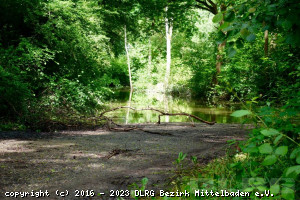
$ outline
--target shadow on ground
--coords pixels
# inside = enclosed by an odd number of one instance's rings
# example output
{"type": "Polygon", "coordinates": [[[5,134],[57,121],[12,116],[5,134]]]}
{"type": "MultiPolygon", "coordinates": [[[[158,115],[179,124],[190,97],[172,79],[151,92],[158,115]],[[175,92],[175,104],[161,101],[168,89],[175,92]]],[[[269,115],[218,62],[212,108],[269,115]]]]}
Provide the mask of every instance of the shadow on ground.
{"type": "Polygon", "coordinates": [[[55,133],[4,132],[0,132],[0,167],[1,171],[0,184],[0,199],[11,199],[5,196],[5,192],[26,192],[45,190],[49,191],[50,197],[40,199],[91,199],[89,198],[75,198],[75,190],[94,190],[96,194],[102,192],[106,194],[102,199],[117,199],[109,197],[110,190],[127,190],[132,183],[139,183],[143,177],[147,177],[149,181],[147,188],[156,190],[163,189],[166,179],[172,175],[173,163],[178,156],[179,152],[187,153],[188,157],[197,156],[201,162],[206,162],[218,156],[224,155],[226,142],[231,139],[244,140],[246,131],[240,125],[230,124],[216,124],[212,126],[204,124],[198,124],[194,127],[188,124],[178,123],[171,123],[158,125],[151,124],[137,125],[142,129],[148,131],[135,130],[127,132],[114,132],[101,129],[94,131],[70,131],[55,133]],[[62,191],[69,190],[69,196],[62,198],[55,194],[57,190],[62,191]],[[164,133],[163,135],[152,133],[164,133]]]}

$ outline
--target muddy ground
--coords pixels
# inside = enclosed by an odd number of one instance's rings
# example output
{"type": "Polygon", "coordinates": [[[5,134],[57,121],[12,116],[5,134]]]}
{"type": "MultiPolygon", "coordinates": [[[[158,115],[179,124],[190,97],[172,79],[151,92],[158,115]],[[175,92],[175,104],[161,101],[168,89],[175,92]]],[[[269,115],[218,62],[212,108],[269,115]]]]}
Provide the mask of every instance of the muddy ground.
{"type": "MultiPolygon", "coordinates": [[[[188,153],[187,160],[192,156],[197,156],[200,163],[206,163],[210,160],[225,153],[226,141],[231,139],[244,140],[247,131],[241,128],[241,125],[231,124],[216,124],[212,126],[204,124],[197,124],[194,128],[190,124],[178,123],[170,123],[161,125],[151,124],[138,125],[140,129],[127,132],[118,132],[101,129],[93,131],[67,131],[55,133],[2,132],[0,132],[0,199],[14,199],[5,196],[5,192],[25,192],[48,191],[51,196],[38,199],[91,199],[87,198],[75,197],[75,190],[93,190],[96,194],[104,192],[105,196],[92,198],[94,199],[118,199],[110,196],[110,190],[127,190],[132,183],[140,183],[143,177],[150,179],[146,188],[158,190],[165,188],[164,184],[171,175],[174,168],[173,163],[178,156],[179,152],[188,153]],[[65,197],[56,196],[57,189],[61,192],[68,190],[69,195],[65,197]]],[[[23,199],[36,199],[35,197],[28,197],[23,199]]]]}

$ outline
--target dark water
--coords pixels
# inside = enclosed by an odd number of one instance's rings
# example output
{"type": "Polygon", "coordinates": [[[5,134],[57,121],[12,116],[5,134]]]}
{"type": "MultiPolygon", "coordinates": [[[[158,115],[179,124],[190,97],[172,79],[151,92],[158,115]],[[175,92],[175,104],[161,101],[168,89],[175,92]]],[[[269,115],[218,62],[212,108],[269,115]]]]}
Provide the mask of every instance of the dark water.
{"type": "MultiPolygon", "coordinates": [[[[215,121],[218,123],[241,123],[243,119],[239,118],[231,117],[230,114],[234,111],[239,109],[240,105],[227,105],[223,103],[218,105],[210,105],[206,102],[195,99],[188,98],[186,99],[180,99],[165,95],[161,93],[133,93],[130,100],[130,91],[116,91],[114,95],[114,100],[111,101],[110,106],[112,108],[120,106],[129,106],[140,109],[149,107],[158,109],[166,112],[173,113],[179,113],[183,112],[195,115],[205,120],[210,121],[215,121]]],[[[158,121],[158,113],[154,111],[135,111],[127,109],[121,109],[107,114],[108,116],[113,117],[115,122],[120,123],[153,123],[158,121]]],[[[160,118],[162,122],[189,122],[192,120],[185,116],[164,116],[160,118]]],[[[194,122],[198,122],[195,119],[194,122]]]]}

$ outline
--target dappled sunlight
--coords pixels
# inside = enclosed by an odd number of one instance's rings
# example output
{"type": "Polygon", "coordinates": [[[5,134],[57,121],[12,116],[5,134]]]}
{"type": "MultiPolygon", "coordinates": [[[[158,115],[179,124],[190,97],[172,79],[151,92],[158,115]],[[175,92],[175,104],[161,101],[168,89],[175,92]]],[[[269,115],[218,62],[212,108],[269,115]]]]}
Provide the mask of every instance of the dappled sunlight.
{"type": "Polygon", "coordinates": [[[40,146],[40,148],[59,148],[73,146],[76,144],[74,143],[64,143],[60,144],[51,144],[40,146]]]}
{"type": "Polygon", "coordinates": [[[205,141],[203,142],[216,143],[225,143],[229,140],[233,140],[232,139],[239,141],[244,140],[244,137],[239,136],[225,135],[213,135],[210,133],[206,133],[205,135],[205,133],[200,136],[200,140],[205,141]]]}
{"type": "Polygon", "coordinates": [[[92,163],[87,165],[88,168],[99,169],[104,169],[105,168],[105,164],[103,163],[92,163]]]}
{"type": "MultiPolygon", "coordinates": [[[[188,155],[201,156],[218,152],[223,145],[227,144],[227,140],[237,138],[232,130],[241,131],[239,128],[231,125],[218,124],[211,126],[203,124],[198,124],[194,127],[186,123],[164,123],[160,125],[153,124],[147,125],[136,125],[139,129],[133,131],[123,132],[117,132],[100,130],[94,131],[66,131],[58,135],[57,137],[26,141],[10,140],[1,141],[1,148],[3,148],[2,142],[6,142],[6,147],[23,147],[33,151],[22,154],[17,153],[13,156],[8,152],[0,154],[1,168],[6,177],[10,177],[10,173],[17,173],[16,177],[25,177],[32,182],[42,184],[50,188],[58,189],[56,184],[63,182],[70,187],[82,187],[84,183],[89,183],[90,186],[105,188],[110,188],[124,184],[128,184],[138,180],[145,176],[154,179],[154,181],[161,181],[167,177],[167,171],[171,170],[174,166],[173,162],[177,159],[179,152],[188,153],[188,155]],[[173,135],[161,135],[152,133],[170,133],[173,135]],[[141,131],[140,129],[146,130],[150,132],[141,131]],[[22,161],[25,157],[26,156],[26,161],[22,161]],[[202,132],[205,130],[209,132],[202,132]]],[[[12,183],[20,180],[0,179],[0,181],[12,183]]],[[[27,188],[24,183],[19,187],[27,188]]],[[[216,156],[210,156],[209,160],[216,156]]]]}
{"type": "Polygon", "coordinates": [[[98,130],[94,131],[66,131],[60,132],[65,135],[76,136],[90,136],[111,135],[116,133],[114,132],[103,130],[98,130]]]}
{"type": "Polygon", "coordinates": [[[65,164],[75,162],[72,160],[62,159],[50,158],[52,157],[45,159],[30,159],[31,164],[32,163],[39,164],[50,164],[48,163],[55,164],[65,164]]]}
{"type": "Polygon", "coordinates": [[[73,151],[75,152],[68,153],[65,155],[69,158],[88,158],[92,159],[91,158],[95,159],[96,158],[105,158],[105,156],[106,156],[108,152],[100,152],[94,153],[79,151],[73,151]]]}
{"type": "Polygon", "coordinates": [[[16,153],[29,152],[33,152],[37,150],[26,147],[27,144],[31,142],[32,141],[28,141],[10,140],[4,140],[0,141],[0,154],[3,153],[16,153]]]}

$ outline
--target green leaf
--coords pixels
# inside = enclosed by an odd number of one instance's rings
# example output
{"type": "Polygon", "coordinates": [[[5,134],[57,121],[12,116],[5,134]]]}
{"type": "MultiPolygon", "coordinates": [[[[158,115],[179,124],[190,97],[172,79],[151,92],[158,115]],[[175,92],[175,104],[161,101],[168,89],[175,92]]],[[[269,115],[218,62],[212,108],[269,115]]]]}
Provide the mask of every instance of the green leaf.
{"type": "Polygon", "coordinates": [[[275,154],[278,155],[283,156],[287,154],[288,150],[288,146],[281,146],[279,147],[275,150],[275,154]]]}
{"type": "Polygon", "coordinates": [[[236,42],[236,47],[238,48],[242,48],[244,46],[241,38],[239,38],[236,42]]]}
{"type": "Polygon", "coordinates": [[[243,38],[247,37],[249,34],[249,33],[248,29],[244,28],[243,29],[242,28],[240,32],[243,38]]]}
{"type": "Polygon", "coordinates": [[[250,13],[254,13],[256,10],[256,8],[252,8],[254,7],[251,8],[247,11],[250,13]]]}
{"type": "Polygon", "coordinates": [[[250,171],[250,173],[252,177],[256,177],[257,175],[258,174],[253,171],[250,171]]]}
{"type": "Polygon", "coordinates": [[[257,189],[261,192],[265,191],[267,188],[264,186],[258,186],[257,189]]]}
{"type": "Polygon", "coordinates": [[[259,152],[263,154],[268,154],[272,153],[273,149],[269,143],[266,143],[262,145],[259,147],[259,152]]]}
{"type": "Polygon", "coordinates": [[[259,185],[264,185],[266,183],[265,179],[260,177],[256,177],[254,180],[253,184],[258,186],[259,185]]]}
{"type": "Polygon", "coordinates": [[[281,187],[286,187],[291,188],[295,187],[295,179],[293,178],[287,178],[289,179],[284,179],[284,183],[281,183],[281,187]]]}
{"type": "Polygon", "coordinates": [[[264,160],[262,163],[262,165],[266,166],[275,164],[277,160],[277,157],[274,155],[268,155],[264,160]]]}
{"type": "Polygon", "coordinates": [[[251,34],[247,36],[246,39],[247,41],[251,42],[255,40],[256,38],[257,37],[253,34],[251,34]]]}
{"type": "Polygon", "coordinates": [[[229,58],[233,57],[236,53],[236,50],[232,47],[229,48],[227,53],[229,58]]]}
{"type": "Polygon", "coordinates": [[[300,164],[300,155],[299,153],[296,159],[296,163],[299,164],[300,164]]]}
{"type": "Polygon", "coordinates": [[[244,189],[244,192],[251,192],[256,188],[252,187],[251,187],[244,189]]]}
{"type": "Polygon", "coordinates": [[[233,11],[229,11],[227,12],[226,13],[224,19],[224,20],[228,22],[232,22],[235,18],[235,13],[233,11]]]}
{"type": "Polygon", "coordinates": [[[282,189],[282,190],[281,194],[284,199],[289,200],[295,199],[295,191],[289,188],[285,187],[282,189]]]}
{"type": "Polygon", "coordinates": [[[270,193],[275,195],[279,193],[280,191],[280,186],[277,184],[273,185],[270,187],[270,193]]]}
{"type": "Polygon", "coordinates": [[[261,130],[261,133],[265,136],[272,136],[280,134],[278,133],[280,132],[275,129],[269,128],[271,129],[265,129],[261,130]]]}
{"type": "Polygon", "coordinates": [[[229,116],[237,117],[240,117],[251,114],[251,111],[247,110],[238,110],[234,112],[229,116]]]}
{"type": "Polygon", "coordinates": [[[229,22],[225,22],[218,28],[222,30],[228,27],[230,24],[229,22]]]}
{"type": "Polygon", "coordinates": [[[212,21],[215,23],[216,23],[220,22],[223,18],[223,14],[221,12],[217,14],[213,17],[212,21]]]}
{"type": "Polygon", "coordinates": [[[300,172],[300,165],[295,165],[297,166],[293,166],[288,168],[287,169],[285,173],[286,176],[288,176],[293,173],[295,172],[297,176],[300,172]]]}
{"type": "Polygon", "coordinates": [[[142,182],[142,186],[145,187],[148,182],[148,178],[144,177],[146,178],[143,178],[141,182],[142,182]]]}
{"type": "Polygon", "coordinates": [[[246,147],[243,151],[246,153],[257,153],[258,152],[258,148],[256,147],[246,147]]]}
{"type": "Polygon", "coordinates": [[[290,155],[290,159],[295,159],[297,156],[298,155],[300,154],[300,147],[299,147],[295,149],[294,149],[290,155]]]}
{"type": "Polygon", "coordinates": [[[274,142],[275,146],[283,136],[284,135],[279,135],[275,138],[274,142]]]}

